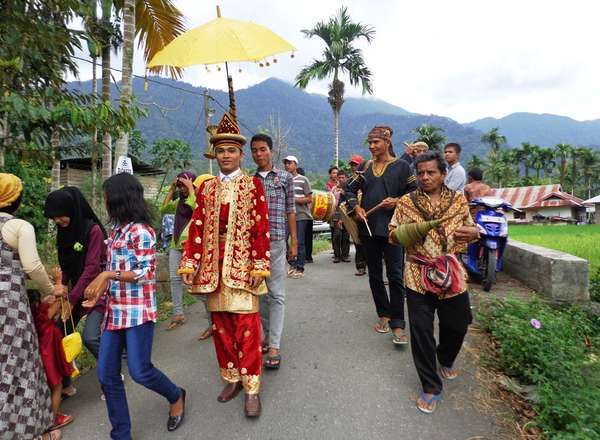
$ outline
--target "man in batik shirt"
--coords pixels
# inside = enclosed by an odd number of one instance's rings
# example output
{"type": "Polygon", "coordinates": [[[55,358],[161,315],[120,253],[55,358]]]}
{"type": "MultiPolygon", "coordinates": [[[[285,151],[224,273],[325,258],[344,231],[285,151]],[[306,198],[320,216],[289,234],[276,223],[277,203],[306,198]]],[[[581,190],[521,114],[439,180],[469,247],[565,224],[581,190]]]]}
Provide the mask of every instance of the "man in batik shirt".
{"type": "Polygon", "coordinates": [[[457,255],[466,251],[467,243],[478,238],[478,231],[471,218],[468,204],[463,194],[448,188],[444,183],[448,166],[439,152],[428,152],[416,158],[415,163],[419,188],[415,191],[400,198],[389,226],[391,243],[398,244],[399,225],[438,220],[442,223],[428,232],[425,238],[406,248],[406,262],[404,270],[404,280],[410,325],[410,340],[413,359],[424,391],[416,402],[417,408],[424,413],[432,413],[441,397],[442,379],[451,380],[459,376],[454,364],[472,319],[467,288],[467,274],[457,255]],[[436,344],[434,332],[434,318],[436,311],[439,319],[439,343],[436,344]],[[438,375],[437,361],[440,366],[438,375]]]}
{"type": "Polygon", "coordinates": [[[197,191],[197,204],[190,223],[188,240],[185,245],[180,268],[185,283],[191,285],[191,294],[208,294],[208,309],[212,313],[214,342],[221,375],[226,385],[217,400],[224,402],[231,400],[244,388],[246,396],[244,413],[249,417],[258,417],[261,411],[259,395],[262,360],[261,351],[261,332],[259,310],[259,294],[267,293],[264,278],[270,276],[270,250],[268,208],[263,186],[259,178],[244,175],[240,168],[245,140],[240,131],[234,116],[227,112],[220,123],[216,133],[211,137],[220,171],[218,176],[203,183],[197,191]]]}

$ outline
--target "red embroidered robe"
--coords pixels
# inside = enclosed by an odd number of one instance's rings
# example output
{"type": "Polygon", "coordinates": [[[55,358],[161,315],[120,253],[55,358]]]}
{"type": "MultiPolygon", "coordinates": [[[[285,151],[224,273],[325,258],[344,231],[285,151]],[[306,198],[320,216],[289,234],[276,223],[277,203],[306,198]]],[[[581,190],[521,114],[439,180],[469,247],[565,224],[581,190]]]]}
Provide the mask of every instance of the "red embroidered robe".
{"type": "Polygon", "coordinates": [[[179,273],[195,273],[191,292],[195,294],[209,294],[208,301],[209,310],[213,312],[221,311],[240,313],[253,313],[258,311],[258,295],[267,292],[264,281],[256,290],[250,287],[251,276],[270,276],[270,248],[268,214],[268,208],[262,183],[258,178],[240,174],[228,182],[221,182],[216,178],[205,181],[197,191],[196,198],[197,204],[190,222],[188,239],[184,245],[180,269],[179,273]]]}

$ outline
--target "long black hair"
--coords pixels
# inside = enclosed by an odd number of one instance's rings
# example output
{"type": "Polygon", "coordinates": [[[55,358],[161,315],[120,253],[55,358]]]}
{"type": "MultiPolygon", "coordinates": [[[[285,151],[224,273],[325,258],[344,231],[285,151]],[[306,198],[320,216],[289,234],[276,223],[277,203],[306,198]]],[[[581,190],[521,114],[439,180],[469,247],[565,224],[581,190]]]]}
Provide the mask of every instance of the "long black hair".
{"type": "Polygon", "coordinates": [[[113,225],[123,225],[131,222],[151,225],[152,217],[149,209],[144,199],[144,189],[140,182],[133,175],[126,173],[120,173],[108,178],[103,184],[103,188],[108,216],[113,225]]]}

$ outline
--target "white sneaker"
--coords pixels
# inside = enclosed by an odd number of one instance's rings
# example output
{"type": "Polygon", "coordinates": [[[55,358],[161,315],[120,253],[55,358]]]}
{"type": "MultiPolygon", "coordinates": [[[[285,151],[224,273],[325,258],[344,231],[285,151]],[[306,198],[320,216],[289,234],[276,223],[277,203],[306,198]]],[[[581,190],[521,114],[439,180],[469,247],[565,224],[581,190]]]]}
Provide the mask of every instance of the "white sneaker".
{"type": "Polygon", "coordinates": [[[298,279],[303,277],[304,276],[304,272],[298,271],[296,270],[289,276],[293,279],[298,279]]]}

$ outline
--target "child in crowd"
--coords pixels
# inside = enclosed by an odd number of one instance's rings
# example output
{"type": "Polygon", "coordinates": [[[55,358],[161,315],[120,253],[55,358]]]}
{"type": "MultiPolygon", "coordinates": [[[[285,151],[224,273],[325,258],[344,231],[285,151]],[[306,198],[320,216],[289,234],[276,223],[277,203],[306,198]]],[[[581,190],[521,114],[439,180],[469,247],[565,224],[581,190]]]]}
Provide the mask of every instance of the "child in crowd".
{"type": "MultiPolygon", "coordinates": [[[[65,355],[62,344],[63,335],[57,326],[55,320],[60,314],[63,321],[67,319],[71,311],[68,301],[64,300],[64,307],[61,307],[61,298],[53,295],[48,295],[41,299],[38,291],[28,290],[29,301],[38,335],[40,352],[51,393],[52,410],[54,414],[54,425],[50,430],[54,430],[73,422],[73,416],[64,414],[60,412],[62,385],[63,376],[71,376],[76,370],[75,364],[66,362],[65,355]]],[[[58,285],[61,281],[61,276],[55,276],[58,285]]]]}

